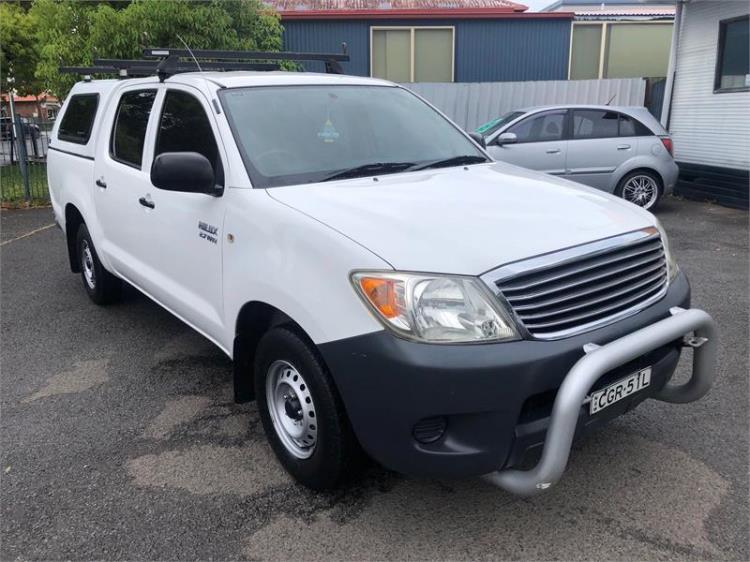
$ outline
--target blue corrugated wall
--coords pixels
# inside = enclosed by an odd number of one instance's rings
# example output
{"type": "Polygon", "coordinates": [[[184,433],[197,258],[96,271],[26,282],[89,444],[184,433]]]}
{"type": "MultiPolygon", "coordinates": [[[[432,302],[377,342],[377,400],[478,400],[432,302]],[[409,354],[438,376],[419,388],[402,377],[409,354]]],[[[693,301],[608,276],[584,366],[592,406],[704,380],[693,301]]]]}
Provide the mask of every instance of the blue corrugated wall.
{"type": "MultiPolygon", "coordinates": [[[[369,76],[370,26],[455,26],[455,82],[546,80],[567,79],[571,21],[566,19],[424,20],[298,20],[284,21],[284,49],[292,51],[312,51],[339,52],[341,42],[347,42],[351,60],[344,64],[346,74],[369,76]]],[[[306,70],[322,72],[323,66],[319,63],[307,63],[306,70]]]]}

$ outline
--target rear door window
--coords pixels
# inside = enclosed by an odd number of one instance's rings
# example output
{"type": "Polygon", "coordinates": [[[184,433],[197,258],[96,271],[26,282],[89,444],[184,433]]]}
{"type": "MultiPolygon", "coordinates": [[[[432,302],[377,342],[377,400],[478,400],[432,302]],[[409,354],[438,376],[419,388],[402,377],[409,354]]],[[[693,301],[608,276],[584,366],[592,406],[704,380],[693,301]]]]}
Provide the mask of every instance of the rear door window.
{"type": "Polygon", "coordinates": [[[89,141],[91,134],[99,100],[99,95],[95,93],[93,94],[83,94],[73,95],[68,103],[68,105],[59,127],[57,138],[62,141],[85,145],[89,141]]]}
{"type": "Polygon", "coordinates": [[[540,142],[561,140],[563,136],[566,110],[554,110],[530,117],[524,120],[508,129],[508,132],[516,134],[518,143],[540,142]]]}
{"type": "Polygon", "coordinates": [[[120,162],[140,169],[141,167],[146,131],[151,110],[156,94],[156,90],[140,90],[127,92],[122,95],[118,105],[111,139],[110,152],[112,158],[120,162]]]}
{"type": "Polygon", "coordinates": [[[613,138],[618,137],[618,131],[619,113],[613,111],[599,110],[590,109],[592,110],[573,110],[573,124],[572,139],[590,139],[613,138]]]}

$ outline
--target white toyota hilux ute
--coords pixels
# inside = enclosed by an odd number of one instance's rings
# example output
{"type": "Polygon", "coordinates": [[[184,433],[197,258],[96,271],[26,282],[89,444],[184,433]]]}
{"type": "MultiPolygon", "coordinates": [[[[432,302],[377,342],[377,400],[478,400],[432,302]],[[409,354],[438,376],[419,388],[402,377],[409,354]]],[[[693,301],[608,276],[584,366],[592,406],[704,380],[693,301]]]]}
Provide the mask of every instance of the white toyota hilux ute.
{"type": "Polygon", "coordinates": [[[440,477],[479,476],[515,494],[531,494],[553,485],[563,474],[574,437],[651,399],[686,403],[704,396],[712,383],[717,340],[715,325],[704,311],[689,308],[690,286],[671,255],[665,232],[651,213],[601,191],[490,160],[483,148],[424,100],[396,84],[368,78],[280,72],[202,72],[155,78],[78,82],[69,94],[52,133],[48,162],[49,189],[56,219],[65,233],[71,269],[81,273],[84,288],[96,304],[112,303],[126,281],[215,343],[233,360],[235,400],[256,400],[266,434],[281,463],[299,481],[315,489],[336,486],[365,454],[388,468],[407,474],[440,477]],[[669,382],[684,346],[693,348],[693,376],[682,385],[669,382]]]}

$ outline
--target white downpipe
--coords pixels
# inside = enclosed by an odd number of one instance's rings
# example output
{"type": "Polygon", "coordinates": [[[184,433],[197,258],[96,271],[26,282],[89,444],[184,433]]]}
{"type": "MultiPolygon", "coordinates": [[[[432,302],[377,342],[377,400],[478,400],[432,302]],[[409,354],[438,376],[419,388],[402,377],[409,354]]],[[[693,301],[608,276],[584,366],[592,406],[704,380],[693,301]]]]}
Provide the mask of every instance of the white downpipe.
{"type": "Polygon", "coordinates": [[[668,68],[660,120],[662,125],[667,128],[671,106],[672,96],[677,60],[677,54],[679,46],[679,39],[681,28],[684,0],[679,0],[676,5],[675,15],[668,68]]]}

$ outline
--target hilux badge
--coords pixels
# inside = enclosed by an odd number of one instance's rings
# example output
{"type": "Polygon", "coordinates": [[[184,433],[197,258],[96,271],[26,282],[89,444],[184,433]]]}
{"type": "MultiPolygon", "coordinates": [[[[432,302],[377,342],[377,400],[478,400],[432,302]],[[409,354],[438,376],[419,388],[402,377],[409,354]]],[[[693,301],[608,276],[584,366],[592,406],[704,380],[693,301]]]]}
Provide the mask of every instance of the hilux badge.
{"type": "Polygon", "coordinates": [[[207,240],[215,245],[217,243],[217,239],[218,227],[214,226],[200,220],[198,224],[200,238],[207,240]]]}

